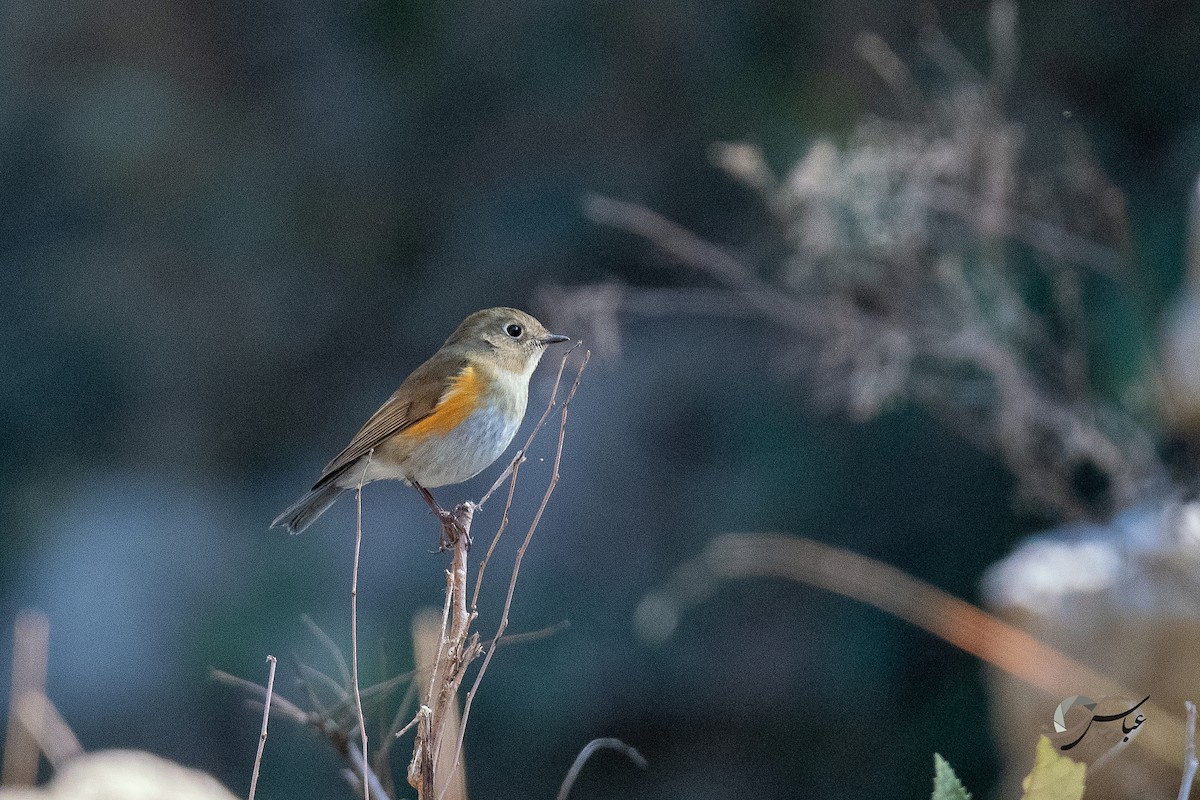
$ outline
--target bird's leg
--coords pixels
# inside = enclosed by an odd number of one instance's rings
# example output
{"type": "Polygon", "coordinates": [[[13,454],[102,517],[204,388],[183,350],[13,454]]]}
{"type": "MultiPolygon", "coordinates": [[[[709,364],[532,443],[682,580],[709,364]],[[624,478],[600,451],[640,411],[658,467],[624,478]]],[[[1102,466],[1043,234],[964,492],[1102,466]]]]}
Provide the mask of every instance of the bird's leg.
{"type": "Polygon", "coordinates": [[[469,534],[458,519],[457,515],[442,508],[430,492],[416,481],[411,481],[412,485],[419,491],[427,504],[439,520],[442,526],[439,548],[439,552],[443,551],[452,546],[459,536],[466,536],[468,549],[472,543],[469,534]]]}

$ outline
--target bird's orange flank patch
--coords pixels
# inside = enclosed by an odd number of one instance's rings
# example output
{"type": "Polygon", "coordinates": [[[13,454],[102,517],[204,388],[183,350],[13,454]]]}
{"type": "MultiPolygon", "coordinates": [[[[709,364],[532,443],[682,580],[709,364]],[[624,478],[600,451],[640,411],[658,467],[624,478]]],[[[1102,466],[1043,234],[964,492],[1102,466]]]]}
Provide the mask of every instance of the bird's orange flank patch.
{"type": "Polygon", "coordinates": [[[429,415],[412,425],[405,431],[406,435],[420,437],[432,435],[444,436],[461,424],[478,406],[479,400],[484,388],[484,381],[478,375],[472,366],[467,366],[454,378],[434,409],[429,415]]]}

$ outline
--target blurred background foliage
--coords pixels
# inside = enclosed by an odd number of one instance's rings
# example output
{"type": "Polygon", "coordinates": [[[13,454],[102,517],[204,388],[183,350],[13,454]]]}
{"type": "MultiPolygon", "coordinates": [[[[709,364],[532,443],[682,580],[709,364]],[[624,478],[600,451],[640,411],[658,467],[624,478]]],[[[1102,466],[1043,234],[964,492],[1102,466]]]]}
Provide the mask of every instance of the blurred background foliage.
{"type": "MultiPolygon", "coordinates": [[[[510,303],[552,319],[556,310],[533,306],[539,288],[615,278],[640,287],[677,287],[702,280],[674,269],[643,242],[586,221],[580,201],[590,191],[644,203],[717,243],[754,249],[768,221],[759,201],[708,161],[712,142],[750,140],[781,173],[821,136],[844,137],[867,110],[888,114],[892,98],[854,51],[856,35],[872,30],[905,58],[933,15],[971,64],[988,67],[986,2],[764,2],[340,3],[11,0],[0,13],[0,366],[0,487],[0,629],[26,604],[46,609],[52,624],[49,692],[88,749],[135,746],[212,772],[238,794],[247,790],[258,721],[241,696],[207,680],[208,666],[260,679],[266,652],[282,657],[279,690],[289,693],[289,654],[321,661],[302,612],[346,644],[353,513],[344,502],[305,535],[287,538],[265,529],[376,406],[474,308],[510,303]]],[[[603,754],[582,775],[573,797],[927,797],[935,749],[981,794],[998,776],[979,668],[969,657],[878,612],[809,589],[771,582],[730,584],[658,648],[637,641],[631,619],[639,598],[718,533],[741,529],[803,534],[877,557],[970,600],[983,570],[1025,534],[1053,522],[1014,504],[1012,476],[924,413],[900,405],[867,424],[818,413],[774,367],[771,332],[749,320],[670,317],[627,325],[620,355],[594,361],[573,408],[562,482],[521,574],[512,631],[571,621],[556,637],[498,653],[474,711],[466,745],[469,784],[475,797],[550,797],[580,746],[595,736],[620,736],[648,757],[647,773],[603,754]]],[[[1020,55],[1006,112],[1027,128],[1029,152],[1046,137],[1076,141],[1126,197],[1135,292],[1105,287],[1087,299],[1095,384],[1114,397],[1144,377],[1144,347],[1182,274],[1187,193],[1200,164],[1200,6],[1182,2],[1019,3],[1020,55]]],[[[437,530],[416,496],[396,485],[367,491],[360,630],[365,677],[375,681],[408,668],[412,612],[440,600],[442,559],[429,555],[437,530]]],[[[278,724],[268,744],[259,797],[349,797],[335,754],[313,735],[278,724]]],[[[496,471],[439,494],[445,502],[479,495],[496,471]]],[[[495,585],[482,602],[486,632],[501,598],[495,585]]],[[[545,401],[546,373],[535,381],[531,409],[545,401]]],[[[536,458],[525,470],[531,486],[547,476],[536,458]]],[[[518,522],[532,513],[533,491],[517,505],[518,522]]]]}

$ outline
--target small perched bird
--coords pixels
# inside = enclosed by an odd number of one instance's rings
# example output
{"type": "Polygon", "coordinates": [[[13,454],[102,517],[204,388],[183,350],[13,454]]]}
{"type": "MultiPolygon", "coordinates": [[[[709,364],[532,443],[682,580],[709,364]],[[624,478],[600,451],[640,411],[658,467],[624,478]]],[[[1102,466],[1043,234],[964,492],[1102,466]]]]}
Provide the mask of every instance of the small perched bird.
{"type": "Polygon", "coordinates": [[[481,310],[467,317],[432,357],[414,370],[380,409],[374,413],[345,449],[328,464],[313,488],[275,519],[270,527],[284,527],[292,533],[302,532],[344,492],[379,479],[401,479],[419,489],[433,508],[445,516],[427,489],[469,480],[495,461],[512,442],[526,411],[529,381],[547,345],[567,341],[567,336],[552,334],[531,315],[513,308],[498,307],[481,310]]]}

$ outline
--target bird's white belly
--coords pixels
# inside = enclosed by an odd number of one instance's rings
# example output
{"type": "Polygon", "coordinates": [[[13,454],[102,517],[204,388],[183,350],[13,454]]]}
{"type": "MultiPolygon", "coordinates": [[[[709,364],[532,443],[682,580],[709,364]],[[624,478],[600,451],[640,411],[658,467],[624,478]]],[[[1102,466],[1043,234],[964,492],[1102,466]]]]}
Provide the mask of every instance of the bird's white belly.
{"type": "Polygon", "coordinates": [[[389,463],[364,456],[338,479],[338,485],[348,488],[382,479],[415,480],[427,489],[467,481],[493,463],[508,447],[520,426],[521,416],[497,412],[489,407],[474,412],[444,436],[430,435],[416,445],[402,463],[389,463]]]}
{"type": "Polygon", "coordinates": [[[462,482],[473,477],[493,463],[508,447],[520,426],[521,416],[506,415],[486,407],[473,413],[444,437],[431,436],[415,448],[404,464],[405,477],[429,488],[462,482]]]}

